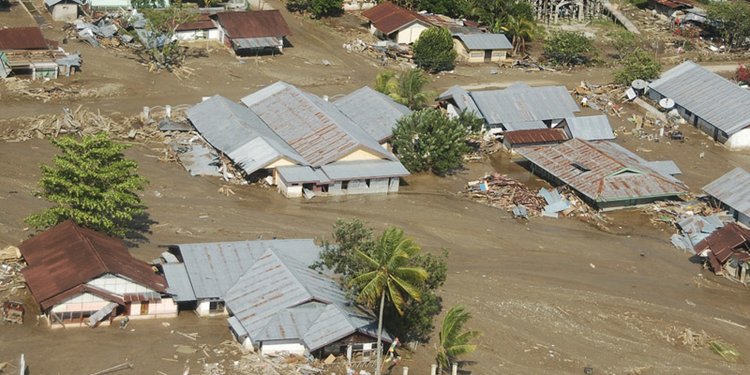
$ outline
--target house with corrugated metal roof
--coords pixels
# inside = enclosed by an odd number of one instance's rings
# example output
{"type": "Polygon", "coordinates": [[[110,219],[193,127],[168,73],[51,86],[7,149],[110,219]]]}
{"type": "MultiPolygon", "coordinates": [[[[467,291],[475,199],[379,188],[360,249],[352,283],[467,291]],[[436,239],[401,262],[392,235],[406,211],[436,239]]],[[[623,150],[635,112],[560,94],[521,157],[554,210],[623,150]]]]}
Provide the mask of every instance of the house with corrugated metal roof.
{"type": "Polygon", "coordinates": [[[564,129],[570,138],[578,138],[589,141],[614,140],[615,136],[609,121],[607,115],[595,115],[591,116],[568,117],[560,124],[560,128],[564,129]]]}
{"type": "Polygon", "coordinates": [[[251,179],[267,178],[286,197],[313,196],[317,194],[330,195],[393,193],[398,191],[400,178],[410,174],[388,148],[388,143],[395,123],[406,111],[387,97],[363,90],[343,98],[338,105],[318,96],[304,92],[284,82],[278,82],[242,98],[244,106],[218,96],[209,99],[187,110],[187,118],[206,141],[229,158],[251,179]],[[366,105],[355,105],[363,98],[370,98],[366,105]]]}
{"type": "Polygon", "coordinates": [[[177,316],[177,305],[167,291],[168,284],[164,277],[155,273],[150,265],[131,256],[123,241],[93,230],[80,227],[72,221],[65,221],[21,243],[19,249],[28,266],[21,271],[31,293],[51,328],[108,325],[115,317],[122,315],[132,319],[155,318],[169,318],[177,316]]]}
{"type": "Polygon", "coordinates": [[[738,85],[710,71],[691,61],[687,61],[661,74],[660,78],[649,84],[648,89],[648,96],[652,99],[658,101],[664,98],[672,99],[678,112],[687,122],[708,134],[716,141],[722,143],[731,150],[750,149],[750,91],[742,88],[738,85]]]}
{"type": "Polygon", "coordinates": [[[750,229],[745,228],[735,223],[730,223],[715,231],[696,245],[694,249],[695,253],[702,258],[708,267],[717,275],[721,275],[734,280],[747,284],[750,280],[750,229]]]}
{"type": "Polygon", "coordinates": [[[544,178],[556,186],[570,186],[587,204],[599,209],[610,209],[641,205],[657,201],[674,199],[687,192],[687,186],[670,174],[680,172],[669,169],[658,168],[659,164],[654,164],[645,160],[628,150],[612,142],[606,141],[592,142],[576,138],[560,144],[543,147],[518,149],[517,152],[528,161],[531,172],[544,178]]]}
{"type": "MultiPolygon", "coordinates": [[[[293,239],[184,244],[170,246],[170,251],[180,262],[162,264],[172,294],[180,305],[196,309],[199,315],[227,314],[229,327],[235,338],[247,348],[266,354],[285,352],[302,355],[311,354],[319,358],[331,353],[351,356],[351,351],[369,351],[376,346],[377,319],[369,312],[351,301],[330,274],[316,271],[309,267],[318,259],[321,249],[310,239],[293,239]]],[[[384,341],[391,342],[390,336],[384,332],[384,341]]]]}
{"type": "Polygon", "coordinates": [[[221,36],[217,22],[207,14],[199,14],[196,19],[194,19],[189,22],[182,23],[177,26],[174,34],[177,39],[181,41],[206,40],[212,40],[221,41],[221,36]]]}
{"type": "Polygon", "coordinates": [[[0,28],[0,78],[5,78],[11,74],[20,75],[28,75],[33,79],[51,79],[56,78],[61,74],[70,75],[74,73],[76,69],[80,69],[81,61],[79,54],[68,54],[58,47],[58,43],[45,38],[39,27],[0,28]]]}
{"type": "Polygon", "coordinates": [[[277,52],[282,53],[284,48],[287,43],[286,38],[292,34],[288,25],[279,10],[262,10],[258,11],[242,11],[220,12],[210,16],[218,23],[219,38],[226,46],[230,48],[238,55],[243,56],[277,52]]]}
{"type": "Polygon", "coordinates": [[[737,167],[704,187],[703,190],[720,206],[726,208],[736,221],[746,226],[750,227],[750,173],[743,168],[737,167]]]}
{"type": "Polygon", "coordinates": [[[528,147],[557,144],[561,143],[569,139],[566,133],[561,129],[555,128],[545,129],[516,130],[505,132],[503,140],[503,145],[507,150],[512,151],[517,148],[524,147],[528,147]]]}
{"type": "Polygon", "coordinates": [[[381,3],[374,7],[363,12],[362,16],[369,20],[369,24],[370,32],[381,39],[390,40],[400,44],[412,44],[417,40],[423,31],[430,27],[435,26],[428,18],[421,14],[386,1],[381,3]]]}
{"type": "Polygon", "coordinates": [[[485,121],[486,127],[492,134],[501,135],[504,131],[538,129],[556,127],[566,118],[574,117],[580,109],[564,86],[554,86],[532,87],[525,83],[518,82],[504,89],[494,90],[468,91],[458,86],[453,86],[441,94],[438,98],[451,116],[464,111],[472,112],[485,121]]]}
{"type": "Polygon", "coordinates": [[[457,51],[459,60],[471,63],[492,62],[497,62],[506,59],[513,48],[511,43],[503,33],[453,33],[454,45],[454,49],[457,51]]]}

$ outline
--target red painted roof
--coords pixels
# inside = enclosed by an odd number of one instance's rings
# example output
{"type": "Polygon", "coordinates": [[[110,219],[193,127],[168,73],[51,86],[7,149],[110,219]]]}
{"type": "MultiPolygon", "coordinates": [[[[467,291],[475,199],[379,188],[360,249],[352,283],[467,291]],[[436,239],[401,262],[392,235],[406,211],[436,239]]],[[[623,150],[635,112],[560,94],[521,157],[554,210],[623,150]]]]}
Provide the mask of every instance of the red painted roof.
{"type": "Polygon", "coordinates": [[[739,260],[747,260],[750,256],[750,230],[746,229],[735,223],[730,223],[715,231],[703,240],[698,243],[694,248],[696,255],[710,249],[709,260],[712,268],[715,273],[721,273],[723,265],[731,258],[735,258],[739,260]]]}
{"type": "Polygon", "coordinates": [[[504,133],[504,138],[510,145],[525,144],[559,143],[567,140],[567,136],[562,129],[529,129],[527,130],[523,130],[509,131],[504,133]]]}
{"type": "Polygon", "coordinates": [[[59,224],[36,236],[23,242],[19,248],[28,265],[22,272],[34,298],[44,309],[59,301],[58,296],[70,294],[69,290],[79,287],[89,281],[106,274],[119,275],[145,287],[161,293],[165,292],[167,284],[163,277],[154,273],[151,267],[146,263],[131,256],[125,244],[120,240],[92,230],[81,227],[69,220],[59,224]]]}
{"type": "Polygon", "coordinates": [[[249,38],[272,37],[280,37],[292,35],[288,25],[278,10],[269,10],[267,11],[222,12],[215,15],[219,23],[225,30],[228,37],[234,39],[249,38]]]}
{"type": "Polygon", "coordinates": [[[413,11],[403,8],[389,2],[384,2],[363,12],[362,15],[371,21],[374,26],[384,34],[390,34],[414,22],[421,22],[430,27],[432,24],[426,17],[413,11]]]}
{"type": "Polygon", "coordinates": [[[39,27],[22,27],[16,28],[0,29],[0,50],[24,50],[49,49],[48,42],[44,37],[39,27]]]}
{"type": "Polygon", "coordinates": [[[177,26],[176,31],[202,30],[206,30],[218,28],[207,14],[202,14],[194,20],[190,22],[181,23],[177,26]]]}

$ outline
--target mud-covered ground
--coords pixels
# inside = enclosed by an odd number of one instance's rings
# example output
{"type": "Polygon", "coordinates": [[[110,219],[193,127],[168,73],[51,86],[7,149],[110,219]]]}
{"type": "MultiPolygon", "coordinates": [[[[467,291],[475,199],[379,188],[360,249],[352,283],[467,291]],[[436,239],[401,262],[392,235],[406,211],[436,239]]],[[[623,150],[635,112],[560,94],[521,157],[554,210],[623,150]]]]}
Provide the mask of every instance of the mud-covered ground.
{"type": "MultiPolygon", "coordinates": [[[[127,154],[139,162],[140,171],[150,182],[143,196],[154,224],[146,242],[131,250],[134,256],[148,261],[164,250],[160,246],[174,243],[271,238],[326,237],[337,218],[360,217],[379,230],[388,225],[401,226],[429,252],[450,251],[448,280],[442,291],[446,306],[464,303],[474,315],[469,327],[483,331],[477,352],[467,357],[474,374],[580,374],[586,365],[595,368],[595,374],[739,374],[750,370],[748,330],[715,319],[722,319],[750,326],[748,290],[704,271],[668,243],[670,231],[654,227],[639,210],[610,213],[615,221],[609,234],[576,220],[536,218],[528,222],[516,221],[504,212],[458,197],[466,182],[493,171],[507,173],[537,187],[543,183],[501,154],[467,167],[466,171],[444,178],[425,175],[410,176],[398,195],[289,200],[262,186],[231,186],[236,195],[220,194],[221,180],[189,176],[178,164],[159,161],[164,144],[134,144],[127,154]],[[730,343],[744,355],[731,364],[704,347],[692,348],[679,338],[688,330],[730,343]]],[[[103,91],[102,96],[83,99],[71,97],[46,103],[10,92],[0,84],[0,118],[9,119],[3,126],[26,126],[12,118],[59,112],[62,107],[81,105],[104,112],[136,113],[144,106],[190,104],[217,93],[235,99],[277,80],[285,80],[313,93],[334,97],[371,83],[381,67],[372,58],[344,51],[341,44],[366,34],[353,31],[359,20],[350,16],[336,23],[316,21],[283,12],[294,33],[283,56],[239,60],[220,47],[211,47],[210,57],[189,60],[194,76],[181,80],[167,73],[150,73],[126,52],[93,48],[83,44],[65,44],[67,50],[82,50],[85,70],[73,78],[55,82],[103,91]]],[[[190,341],[170,331],[198,332],[198,343],[213,345],[231,338],[223,319],[199,319],[189,312],[163,326],[161,321],[132,321],[128,330],[114,328],[51,330],[36,326],[32,315],[23,327],[0,325],[0,361],[14,361],[24,352],[33,374],[88,374],[130,359],[137,374],[180,374],[187,364],[195,374],[205,353],[180,354],[175,362],[175,346],[190,341]]],[[[49,162],[56,151],[45,139],[19,143],[0,143],[0,245],[17,244],[31,234],[22,219],[46,205],[34,196],[40,163],[49,162]]],[[[749,153],[730,153],[694,129],[686,128],[686,143],[653,142],[622,134],[617,141],[650,160],[675,159],[693,193],[734,166],[750,167],[749,153]]],[[[454,72],[434,77],[429,89],[438,92],[454,84],[476,87],[502,87],[519,80],[535,85],[562,84],[572,89],[582,80],[605,84],[612,73],[603,67],[560,72],[530,72],[488,65],[460,66],[454,72]]],[[[404,362],[416,374],[426,373],[434,355],[433,342],[418,349],[413,359],[404,362]]],[[[633,130],[626,117],[610,119],[616,129],[633,130]]],[[[61,39],[60,25],[43,29],[48,37],[61,39]]],[[[14,17],[13,26],[24,24],[14,17]]],[[[9,15],[0,14],[0,23],[9,15]]]]}

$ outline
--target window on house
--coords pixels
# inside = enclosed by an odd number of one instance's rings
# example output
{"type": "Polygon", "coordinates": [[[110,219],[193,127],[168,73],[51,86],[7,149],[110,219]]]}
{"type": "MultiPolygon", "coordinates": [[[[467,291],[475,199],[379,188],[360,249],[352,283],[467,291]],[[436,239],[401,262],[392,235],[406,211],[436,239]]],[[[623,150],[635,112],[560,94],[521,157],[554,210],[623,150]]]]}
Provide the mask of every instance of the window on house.
{"type": "Polygon", "coordinates": [[[225,302],[223,301],[212,301],[214,302],[210,302],[209,309],[212,312],[223,312],[225,307],[225,302]]]}
{"type": "Polygon", "coordinates": [[[341,187],[342,190],[346,190],[348,189],[348,185],[349,181],[343,181],[341,187]]]}

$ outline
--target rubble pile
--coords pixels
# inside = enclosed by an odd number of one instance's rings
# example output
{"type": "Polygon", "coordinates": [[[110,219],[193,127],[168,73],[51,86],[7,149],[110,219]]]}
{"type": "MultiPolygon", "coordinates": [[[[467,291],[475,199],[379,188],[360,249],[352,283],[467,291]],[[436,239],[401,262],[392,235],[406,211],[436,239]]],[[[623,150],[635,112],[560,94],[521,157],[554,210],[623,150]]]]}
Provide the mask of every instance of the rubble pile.
{"type": "Polygon", "coordinates": [[[28,97],[42,101],[43,103],[74,99],[108,97],[117,94],[120,90],[120,86],[115,84],[105,84],[97,88],[83,88],[78,85],[72,84],[64,84],[54,81],[32,81],[13,77],[9,77],[2,81],[5,91],[12,95],[28,97]]]}
{"type": "Polygon", "coordinates": [[[194,347],[185,345],[177,348],[178,353],[184,353],[203,352],[204,357],[197,360],[200,367],[194,371],[186,370],[185,374],[203,375],[262,374],[272,375],[313,374],[323,374],[323,362],[316,360],[311,362],[308,358],[294,354],[284,353],[269,355],[261,355],[257,353],[250,352],[235,341],[227,340],[213,346],[204,344],[194,347]]]}
{"type": "Polygon", "coordinates": [[[113,137],[137,140],[153,139],[160,140],[163,136],[154,124],[148,121],[144,121],[138,116],[119,116],[115,112],[111,116],[103,115],[99,112],[88,111],[80,106],[75,111],[65,107],[62,114],[44,115],[33,117],[26,117],[4,120],[0,120],[0,129],[5,129],[0,134],[0,140],[11,142],[21,142],[36,138],[41,139],[47,137],[57,137],[61,135],[89,135],[105,131],[113,137]]]}
{"type": "Polygon", "coordinates": [[[623,112],[622,103],[625,96],[623,87],[619,85],[613,84],[600,85],[594,84],[588,82],[582,81],[579,85],[573,92],[578,101],[582,106],[586,106],[603,112],[611,116],[622,117],[623,112]]]}
{"type": "Polygon", "coordinates": [[[671,241],[674,246],[684,251],[692,252],[697,244],[716,230],[724,226],[724,222],[732,222],[731,217],[723,211],[713,207],[703,201],[698,200],[658,202],[645,207],[642,211],[651,216],[651,222],[657,226],[666,224],[677,231],[671,237],[671,241]]]}
{"type": "Polygon", "coordinates": [[[368,43],[358,38],[350,42],[342,44],[342,47],[349,53],[358,53],[367,55],[372,58],[380,61],[384,64],[391,60],[395,60],[399,62],[404,62],[411,63],[412,57],[412,53],[410,47],[400,45],[397,43],[390,41],[378,41],[374,43],[368,43]]]}
{"type": "Polygon", "coordinates": [[[0,303],[8,300],[21,299],[19,291],[25,288],[25,281],[20,271],[23,267],[20,250],[14,246],[8,246],[0,250],[0,303]]]}

